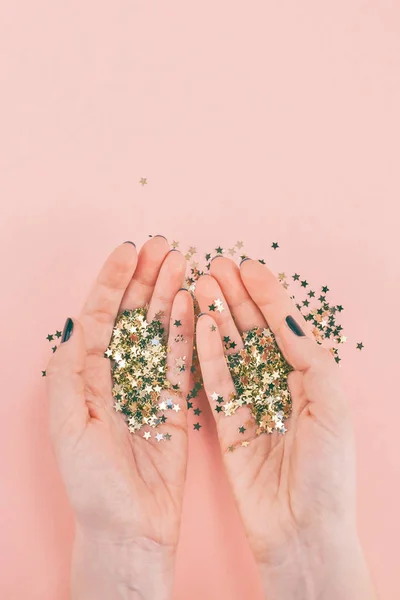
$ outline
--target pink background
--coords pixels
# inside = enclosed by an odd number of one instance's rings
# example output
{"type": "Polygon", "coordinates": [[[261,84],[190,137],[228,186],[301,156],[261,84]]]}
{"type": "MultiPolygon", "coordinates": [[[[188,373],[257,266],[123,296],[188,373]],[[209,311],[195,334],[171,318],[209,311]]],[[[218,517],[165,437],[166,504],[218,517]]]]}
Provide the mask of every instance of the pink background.
{"type": "MultiPolygon", "coordinates": [[[[400,4],[392,0],[282,1],[189,1],[16,0],[0,4],[0,171],[2,272],[1,349],[3,390],[0,413],[0,557],[0,597],[9,599],[66,600],[72,530],[71,517],[49,444],[47,429],[47,406],[40,372],[50,356],[46,334],[62,326],[67,315],[76,315],[100,265],[113,246],[129,238],[139,244],[158,232],[204,251],[244,240],[247,255],[265,258],[274,270],[300,273],[315,287],[328,284],[332,300],[345,305],[342,321],[349,340],[343,351],[343,370],[351,398],[357,434],[360,533],[382,599],[400,598],[398,567],[400,486],[400,406],[396,376],[399,334],[399,276],[400,4]],[[362,353],[354,348],[361,339],[366,346],[362,353]],[[277,251],[270,250],[272,240],[280,243],[277,251]],[[139,185],[139,178],[148,177],[148,186],[139,185]]],[[[191,457],[174,600],[261,600],[259,585],[252,560],[220,470],[214,437],[203,430],[191,436],[191,457]]]]}

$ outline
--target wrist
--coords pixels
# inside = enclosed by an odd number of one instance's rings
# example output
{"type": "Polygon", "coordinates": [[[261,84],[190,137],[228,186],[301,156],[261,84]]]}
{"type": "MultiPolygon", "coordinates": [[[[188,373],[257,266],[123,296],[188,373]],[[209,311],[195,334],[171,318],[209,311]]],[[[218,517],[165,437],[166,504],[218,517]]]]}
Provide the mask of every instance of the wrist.
{"type": "Polygon", "coordinates": [[[278,598],[282,600],[346,600],[376,600],[377,597],[357,535],[342,535],[335,532],[323,540],[308,536],[298,539],[288,546],[278,559],[258,563],[266,598],[278,598]]]}
{"type": "Polygon", "coordinates": [[[85,534],[77,527],[74,541],[71,570],[71,600],[78,600],[136,600],[168,600],[172,597],[173,577],[175,558],[175,548],[163,546],[147,538],[138,538],[123,541],[96,539],[85,534]]]}

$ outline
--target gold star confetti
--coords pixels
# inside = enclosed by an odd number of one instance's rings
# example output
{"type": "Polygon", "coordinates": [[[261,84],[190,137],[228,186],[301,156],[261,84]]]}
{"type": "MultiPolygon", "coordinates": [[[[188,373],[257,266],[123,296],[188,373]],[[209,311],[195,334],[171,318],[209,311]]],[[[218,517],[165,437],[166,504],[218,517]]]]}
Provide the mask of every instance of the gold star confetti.
{"type": "Polygon", "coordinates": [[[175,241],[174,242],[173,240],[171,245],[173,249],[177,249],[179,246],[179,242],[175,241]]]}
{"type": "Polygon", "coordinates": [[[147,183],[147,178],[141,178],[139,181],[139,183],[143,186],[147,184],[148,182],[147,183]]]}
{"type": "MultiPolygon", "coordinates": [[[[168,406],[165,401],[160,401],[161,390],[167,390],[172,387],[167,378],[167,367],[166,363],[167,349],[164,339],[164,328],[158,319],[147,324],[146,317],[146,308],[139,308],[134,310],[124,310],[116,321],[110,343],[106,353],[112,359],[113,393],[115,400],[114,407],[116,411],[122,412],[129,423],[131,432],[137,431],[147,424],[154,428],[163,422],[159,410],[165,410],[168,406]]],[[[145,440],[150,436],[144,435],[145,440]]]]}
{"type": "MultiPolygon", "coordinates": [[[[227,355],[226,360],[232,376],[236,391],[235,397],[224,405],[224,412],[226,416],[231,416],[243,404],[249,405],[257,425],[257,433],[285,432],[284,421],[291,413],[291,399],[287,381],[288,375],[292,368],[283,357],[272,333],[269,329],[259,327],[248,331],[243,335],[244,348],[237,353],[227,355]]],[[[238,428],[240,433],[244,433],[246,427],[242,426],[238,428]]],[[[211,396],[214,400],[216,392],[211,396]]]]}
{"type": "Polygon", "coordinates": [[[220,300],[219,298],[214,301],[213,305],[215,305],[216,310],[221,313],[224,309],[223,303],[221,299],[220,300]]]}

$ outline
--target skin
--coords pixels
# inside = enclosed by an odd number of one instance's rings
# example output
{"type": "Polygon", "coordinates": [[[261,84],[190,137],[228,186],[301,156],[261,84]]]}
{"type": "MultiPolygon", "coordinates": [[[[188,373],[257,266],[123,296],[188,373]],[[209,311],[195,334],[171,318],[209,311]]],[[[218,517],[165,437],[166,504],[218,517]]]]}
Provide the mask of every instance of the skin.
{"type": "Polygon", "coordinates": [[[261,576],[266,598],[296,600],[370,600],[376,598],[356,532],[354,442],[348,404],[339,380],[339,370],[330,352],[316,343],[305,321],[282,286],[268,268],[257,261],[245,260],[239,269],[233,261],[223,257],[211,261],[211,276],[203,276],[197,283],[196,296],[203,314],[198,320],[196,340],[205,388],[215,419],[226,469],[261,576]],[[288,377],[293,407],[291,417],[286,423],[287,433],[254,436],[256,427],[248,406],[241,407],[231,418],[215,411],[216,402],[210,396],[215,392],[227,399],[234,387],[225,359],[221,336],[228,336],[238,344],[232,352],[237,352],[243,345],[241,333],[257,326],[270,327],[285,358],[295,368],[288,377]],[[243,440],[253,440],[248,445],[229,452],[228,447],[238,439],[238,428],[247,421],[243,440]],[[291,314],[307,335],[300,337],[292,332],[284,319],[291,314]],[[219,297],[226,310],[209,312],[209,306],[219,297]]]}
{"type": "MultiPolygon", "coordinates": [[[[266,598],[285,600],[371,600],[376,598],[357,536],[355,504],[354,442],[347,401],[339,383],[339,371],[330,353],[316,344],[299,312],[272,273],[257,261],[245,261],[240,269],[227,258],[212,261],[211,275],[199,279],[195,295],[204,313],[217,297],[223,299],[225,311],[202,315],[197,322],[197,345],[205,388],[216,422],[224,462],[255,559],[258,564],[266,598]],[[269,325],[285,357],[295,369],[288,378],[294,407],[285,434],[260,435],[247,446],[230,453],[227,448],[238,436],[238,425],[251,419],[248,407],[243,407],[229,419],[214,411],[213,391],[226,397],[235,389],[226,364],[221,336],[229,335],[237,344],[236,351],[243,345],[241,334],[252,327],[269,325]],[[298,338],[287,326],[284,318],[291,313],[308,335],[298,338]]],[[[69,339],[58,348],[47,369],[51,432],[56,455],[77,523],[72,565],[71,598],[79,600],[125,599],[160,600],[171,598],[187,459],[186,395],[192,387],[188,370],[181,374],[181,412],[168,411],[168,423],[156,430],[173,432],[171,442],[144,441],[143,432],[129,433],[124,416],[114,410],[111,390],[110,361],[104,358],[118,311],[149,305],[147,317],[150,321],[159,310],[165,311],[164,326],[169,333],[169,379],[175,384],[174,358],[186,354],[186,364],[190,365],[194,324],[192,299],[187,291],[179,291],[184,279],[185,259],[179,252],[170,252],[165,238],[157,237],[145,243],[138,256],[133,244],[121,244],[106,261],[69,339]],[[188,340],[183,353],[170,325],[176,318],[183,322],[179,331],[188,340]]],[[[243,439],[252,439],[256,428],[249,421],[243,439]]]]}
{"type": "Polygon", "coordinates": [[[116,248],[106,261],[88,298],[79,319],[75,319],[72,337],[60,346],[48,365],[47,378],[50,407],[51,436],[59,466],[76,520],[76,532],[72,563],[71,594],[72,599],[166,599],[171,597],[175,556],[178,539],[187,460],[187,437],[186,396],[190,388],[189,369],[179,375],[182,395],[174,400],[181,405],[181,412],[168,411],[168,422],[157,428],[157,432],[170,431],[171,441],[144,440],[142,430],[131,435],[123,415],[113,408],[110,361],[104,357],[118,312],[126,308],[132,309],[149,304],[147,317],[150,321],[158,311],[164,310],[163,323],[169,335],[168,378],[173,384],[179,380],[173,369],[175,357],[185,355],[187,364],[191,364],[194,325],[192,297],[187,291],[179,291],[184,281],[186,261],[179,251],[170,251],[167,241],[161,237],[155,237],[143,246],[138,256],[134,245],[126,243],[116,248]],[[176,319],[183,321],[179,331],[188,340],[184,344],[173,341],[176,334],[170,324],[176,319]]]}

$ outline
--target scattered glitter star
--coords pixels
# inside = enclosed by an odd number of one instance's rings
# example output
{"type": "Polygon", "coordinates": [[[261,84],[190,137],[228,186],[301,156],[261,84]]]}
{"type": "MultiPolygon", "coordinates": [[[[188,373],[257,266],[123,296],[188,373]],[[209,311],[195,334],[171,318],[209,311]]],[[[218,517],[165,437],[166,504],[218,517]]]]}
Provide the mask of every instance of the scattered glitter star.
{"type": "Polygon", "coordinates": [[[162,441],[164,439],[164,435],[161,433],[157,433],[159,434],[155,434],[157,435],[155,436],[158,442],[162,441]]]}
{"type": "Polygon", "coordinates": [[[141,178],[139,181],[139,183],[143,186],[148,183],[147,180],[147,178],[141,178]]]}
{"type": "Polygon", "coordinates": [[[250,442],[248,441],[242,441],[241,444],[241,446],[246,447],[248,446],[250,442]]]}
{"type": "Polygon", "coordinates": [[[211,332],[212,330],[213,332],[217,330],[217,326],[216,328],[215,324],[212,324],[210,328],[211,328],[211,332]]]}
{"type": "Polygon", "coordinates": [[[178,404],[174,404],[173,409],[175,412],[179,412],[181,409],[180,405],[178,404]]]}
{"type": "Polygon", "coordinates": [[[179,246],[179,242],[175,241],[173,241],[171,245],[173,249],[177,249],[179,246]]]}
{"type": "Polygon", "coordinates": [[[273,242],[271,247],[275,250],[279,248],[279,247],[278,243],[274,242],[273,242]]]}
{"type": "Polygon", "coordinates": [[[48,341],[53,341],[54,337],[53,335],[49,334],[48,334],[46,338],[48,341]]]}
{"type": "Polygon", "coordinates": [[[199,431],[201,427],[202,427],[200,423],[196,423],[193,425],[194,429],[199,431]]]}
{"type": "Polygon", "coordinates": [[[214,391],[211,395],[212,400],[217,401],[219,397],[219,396],[220,395],[215,392],[214,391]]]}
{"type": "Polygon", "coordinates": [[[294,281],[299,281],[300,277],[300,275],[296,273],[292,276],[292,277],[294,281]]]}
{"type": "Polygon", "coordinates": [[[175,320],[174,322],[174,326],[178,327],[182,326],[182,324],[181,320],[175,320]]]}
{"type": "Polygon", "coordinates": [[[151,438],[151,433],[149,432],[144,432],[143,437],[147,440],[151,438]]]}
{"type": "Polygon", "coordinates": [[[359,343],[357,343],[357,349],[362,350],[364,347],[363,343],[361,342],[359,343]]]}
{"type": "Polygon", "coordinates": [[[221,299],[220,300],[219,298],[215,300],[213,304],[215,305],[217,311],[221,313],[224,309],[223,303],[221,299]]]}

